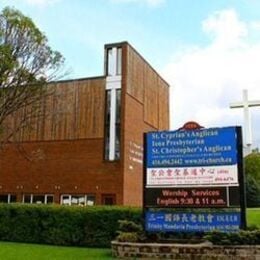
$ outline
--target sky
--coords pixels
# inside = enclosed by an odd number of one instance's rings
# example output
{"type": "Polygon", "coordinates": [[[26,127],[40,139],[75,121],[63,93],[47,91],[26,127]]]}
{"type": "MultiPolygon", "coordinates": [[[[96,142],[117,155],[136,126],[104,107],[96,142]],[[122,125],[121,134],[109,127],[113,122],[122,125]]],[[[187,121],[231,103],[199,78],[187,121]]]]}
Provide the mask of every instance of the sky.
{"type": "MultiPolygon", "coordinates": [[[[122,41],[128,41],[166,80],[170,85],[170,126],[173,130],[178,128],[188,121],[195,121],[205,127],[217,127],[243,125],[243,109],[229,109],[230,102],[242,101],[242,89],[248,89],[249,100],[260,100],[260,0],[0,0],[0,10],[7,5],[18,9],[31,18],[49,40],[50,46],[62,53],[66,60],[66,67],[70,70],[69,78],[78,78],[103,75],[104,44],[122,41]]],[[[253,147],[260,147],[260,107],[252,107],[251,110],[253,137],[253,147]]]]}

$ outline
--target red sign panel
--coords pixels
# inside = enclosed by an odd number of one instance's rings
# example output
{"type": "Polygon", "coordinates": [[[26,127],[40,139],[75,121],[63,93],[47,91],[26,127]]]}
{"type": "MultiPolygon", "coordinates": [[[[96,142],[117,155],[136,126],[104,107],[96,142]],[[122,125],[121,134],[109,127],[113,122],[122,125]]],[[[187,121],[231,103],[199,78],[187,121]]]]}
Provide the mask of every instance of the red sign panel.
{"type": "Polygon", "coordinates": [[[196,122],[194,121],[188,121],[190,122],[186,122],[179,130],[194,130],[204,128],[196,122]]]}

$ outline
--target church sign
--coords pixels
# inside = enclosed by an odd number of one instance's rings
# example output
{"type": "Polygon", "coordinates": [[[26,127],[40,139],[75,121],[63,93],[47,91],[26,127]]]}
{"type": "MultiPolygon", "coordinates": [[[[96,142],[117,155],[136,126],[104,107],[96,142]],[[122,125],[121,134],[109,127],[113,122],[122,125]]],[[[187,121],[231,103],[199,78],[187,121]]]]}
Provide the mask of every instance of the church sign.
{"type": "Polygon", "coordinates": [[[169,185],[173,186],[186,185],[213,185],[218,184],[229,185],[238,185],[237,165],[236,142],[236,132],[234,127],[229,127],[225,128],[217,128],[183,131],[159,132],[147,133],[147,186],[169,185]]]}
{"type": "MultiPolygon", "coordinates": [[[[175,208],[239,208],[244,203],[243,190],[239,184],[243,182],[242,159],[241,127],[206,128],[194,129],[191,127],[197,123],[192,122],[186,125],[190,126],[174,131],[148,132],[145,136],[145,146],[144,185],[144,205],[145,209],[149,209],[146,213],[146,227],[149,232],[151,216],[155,216],[155,222],[160,220],[163,214],[168,214],[158,209],[162,208],[166,208],[170,209],[175,208]],[[150,209],[157,209],[154,215],[148,215],[151,213],[150,209]]],[[[239,227],[245,226],[245,209],[241,209],[241,217],[232,218],[238,221],[233,225],[239,227]]],[[[215,220],[219,219],[218,213],[212,213],[215,220]]],[[[236,210],[228,213],[236,215],[240,214],[236,210]]],[[[208,223],[209,226],[205,228],[205,231],[209,229],[211,224],[208,223]]],[[[193,212],[193,218],[197,214],[193,212]]],[[[217,220],[214,225],[218,226],[217,220]]],[[[193,231],[191,228],[186,231],[193,231]]],[[[171,225],[172,228],[177,225],[171,225]]],[[[170,231],[176,231],[174,228],[170,231]]]]}
{"type": "Polygon", "coordinates": [[[231,231],[238,231],[240,224],[240,215],[238,212],[226,213],[228,212],[216,213],[217,212],[211,213],[212,212],[204,213],[198,213],[176,212],[172,213],[166,212],[151,212],[147,211],[145,216],[146,222],[146,230],[151,231],[167,232],[168,231],[181,231],[202,232],[216,230],[228,232],[231,231]]]}
{"type": "Polygon", "coordinates": [[[167,208],[175,207],[176,208],[187,208],[191,207],[198,208],[210,208],[233,207],[239,207],[240,203],[239,198],[239,187],[230,187],[229,189],[226,187],[202,187],[200,188],[196,187],[192,188],[188,187],[174,188],[167,188],[146,188],[145,194],[145,198],[146,206],[150,207],[167,208]]]}

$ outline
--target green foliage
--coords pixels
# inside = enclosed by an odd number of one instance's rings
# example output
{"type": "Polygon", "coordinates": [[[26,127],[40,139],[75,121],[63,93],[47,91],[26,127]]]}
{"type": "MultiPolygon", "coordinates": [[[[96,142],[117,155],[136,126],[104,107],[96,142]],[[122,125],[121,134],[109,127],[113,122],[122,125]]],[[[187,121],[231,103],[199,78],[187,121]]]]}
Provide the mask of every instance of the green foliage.
{"type": "Polygon", "coordinates": [[[132,221],[126,220],[119,220],[119,227],[118,232],[117,230],[118,235],[116,238],[117,241],[124,242],[140,242],[163,243],[165,242],[170,243],[197,243],[201,242],[201,239],[203,235],[203,233],[188,232],[172,232],[168,233],[162,232],[146,232],[143,228],[143,227],[140,223],[136,223],[132,221]]]}
{"type": "Polygon", "coordinates": [[[120,220],[118,221],[119,223],[119,230],[125,232],[141,232],[143,230],[142,225],[134,223],[133,221],[124,220],[120,220]]]}
{"type": "Polygon", "coordinates": [[[245,164],[246,184],[246,190],[247,206],[250,207],[255,207],[260,206],[260,153],[252,153],[245,157],[245,164]]]}
{"type": "Polygon", "coordinates": [[[8,204],[0,204],[0,240],[4,241],[8,241],[45,244],[83,246],[96,247],[109,247],[111,241],[116,237],[116,231],[119,227],[118,220],[122,219],[131,220],[138,223],[141,223],[141,210],[136,208],[104,207],[68,207],[58,206],[36,205],[8,204]]]}
{"type": "Polygon", "coordinates": [[[252,153],[245,157],[245,170],[246,176],[250,176],[254,177],[257,182],[260,183],[260,153],[252,153]]]}
{"type": "Polygon", "coordinates": [[[120,232],[116,239],[118,240],[116,241],[123,242],[137,242],[139,241],[139,237],[137,232],[120,232]]]}
{"type": "Polygon", "coordinates": [[[119,234],[116,238],[117,241],[124,242],[141,242],[164,243],[179,243],[186,244],[184,243],[194,244],[209,241],[216,245],[260,245],[260,229],[254,228],[251,226],[250,230],[242,230],[238,232],[226,232],[214,231],[206,233],[202,232],[193,232],[185,233],[187,232],[155,233],[148,233],[142,230],[142,225],[136,224],[132,221],[125,220],[123,221],[119,221],[119,230],[117,233],[119,234]]]}
{"type": "Polygon", "coordinates": [[[143,234],[144,234],[142,225],[140,224],[136,224],[135,222],[127,220],[119,220],[118,223],[119,223],[119,227],[118,232],[117,230],[118,235],[116,238],[117,241],[124,242],[137,242],[141,240],[142,240],[143,234]]]}
{"type": "Polygon", "coordinates": [[[46,83],[58,79],[64,75],[63,69],[64,59],[60,53],[52,49],[49,45],[46,37],[37,27],[30,18],[24,15],[19,11],[13,8],[5,7],[0,14],[0,135],[0,146],[8,142],[14,134],[24,127],[32,122],[32,119],[39,117],[42,113],[41,102],[48,96],[53,93],[46,87],[46,83]],[[16,121],[15,127],[6,125],[6,120],[9,116],[22,109],[29,106],[32,108],[21,116],[16,121]]]}
{"type": "Polygon", "coordinates": [[[5,7],[0,14],[0,55],[1,59],[0,70],[0,86],[4,88],[4,87],[20,85],[29,85],[48,80],[48,76],[58,68],[64,61],[62,56],[59,52],[52,50],[48,44],[48,41],[46,37],[37,27],[29,17],[27,17],[17,10],[12,8],[5,7]]]}
{"type": "MultiPolygon", "coordinates": [[[[32,243],[73,246],[102,247],[110,247],[111,240],[115,239],[116,235],[121,235],[118,239],[121,241],[141,241],[156,242],[164,240],[166,241],[174,239],[180,241],[187,240],[195,242],[203,238],[203,234],[191,233],[169,233],[165,234],[157,233],[145,233],[142,228],[142,212],[140,208],[102,206],[88,207],[68,207],[56,205],[35,205],[13,204],[0,204],[0,241],[8,241],[32,243]]],[[[259,241],[259,230],[252,230],[252,234],[248,231],[239,232],[240,236],[237,238],[237,233],[230,233],[231,239],[227,233],[214,232],[209,240],[215,241],[222,240],[226,243],[231,240],[235,243],[241,243],[238,241],[249,241],[250,245],[254,241],[259,241]],[[221,238],[216,237],[221,235],[221,238]]],[[[249,224],[258,224],[260,210],[250,209],[248,213],[249,224]],[[254,216],[256,221],[251,221],[254,216]]]]}
{"type": "Polygon", "coordinates": [[[247,206],[250,207],[256,207],[260,206],[260,185],[255,179],[252,175],[248,175],[246,181],[246,190],[247,206]]]}
{"type": "Polygon", "coordinates": [[[229,233],[214,231],[204,236],[205,239],[211,242],[216,245],[260,245],[260,230],[254,230],[252,231],[243,231],[231,233],[229,233]]]}

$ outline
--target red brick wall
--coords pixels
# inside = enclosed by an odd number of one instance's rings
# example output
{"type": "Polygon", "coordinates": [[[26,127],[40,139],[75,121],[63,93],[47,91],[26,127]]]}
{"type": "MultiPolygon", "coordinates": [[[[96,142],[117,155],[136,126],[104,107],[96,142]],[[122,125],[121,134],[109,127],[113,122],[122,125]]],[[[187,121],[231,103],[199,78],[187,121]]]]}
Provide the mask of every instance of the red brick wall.
{"type": "Polygon", "coordinates": [[[124,188],[123,192],[124,196],[124,204],[127,205],[139,206],[142,205],[143,185],[143,159],[142,155],[143,151],[142,149],[143,145],[143,133],[150,131],[155,130],[153,127],[145,123],[143,119],[144,115],[144,106],[128,94],[125,98],[126,106],[126,111],[125,111],[127,120],[124,125],[125,133],[124,162],[124,188]]]}
{"type": "Polygon", "coordinates": [[[96,194],[97,204],[101,204],[101,194],[116,194],[116,203],[122,204],[122,176],[120,173],[120,162],[111,163],[103,161],[103,139],[84,139],[86,140],[68,141],[28,142],[23,144],[23,152],[17,150],[16,145],[8,145],[0,154],[0,193],[8,193],[10,192],[18,194],[21,200],[21,193],[25,193],[55,194],[55,201],[58,202],[61,194],[96,194]]]}

